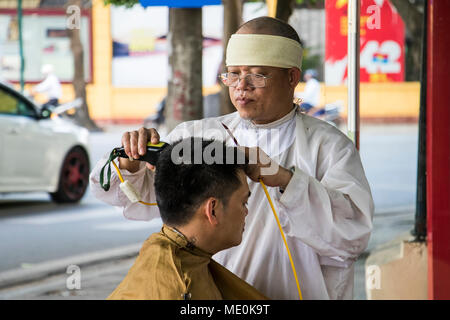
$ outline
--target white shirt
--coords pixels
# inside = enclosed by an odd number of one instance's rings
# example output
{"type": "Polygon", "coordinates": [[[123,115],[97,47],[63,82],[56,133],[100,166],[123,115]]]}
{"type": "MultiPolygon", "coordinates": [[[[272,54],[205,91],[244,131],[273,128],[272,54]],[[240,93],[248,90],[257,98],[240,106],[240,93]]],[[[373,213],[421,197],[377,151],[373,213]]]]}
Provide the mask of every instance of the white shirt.
{"type": "Polygon", "coordinates": [[[34,87],[34,90],[41,93],[45,93],[47,96],[48,100],[55,99],[60,99],[62,95],[62,92],[61,85],[58,79],[55,75],[51,74],[49,74],[43,81],[34,87]]]}
{"type": "Polygon", "coordinates": [[[301,102],[310,104],[314,107],[316,107],[319,105],[320,101],[320,84],[316,79],[312,78],[307,81],[303,92],[299,93],[299,96],[304,100],[301,102]]]}
{"type": "MultiPolygon", "coordinates": [[[[256,125],[240,118],[237,112],[225,116],[182,123],[167,137],[167,142],[171,143],[183,137],[193,136],[225,140],[228,145],[235,145],[220,123],[226,123],[241,146],[259,146],[284,168],[294,168],[294,174],[285,191],[281,194],[278,188],[268,188],[273,200],[289,245],[297,272],[304,299],[353,299],[354,262],[367,245],[372,228],[373,202],[369,186],[357,151],[351,141],[337,129],[327,123],[300,113],[295,109],[285,117],[270,124],[256,125]]],[[[267,199],[260,184],[248,180],[251,193],[249,200],[245,231],[240,245],[215,254],[214,259],[246,281],[271,299],[298,299],[298,292],[287,253],[267,199]]],[[[124,207],[124,214],[128,219],[148,220],[159,216],[158,208],[130,202],[118,187],[119,181],[115,172],[111,178],[111,189],[107,192],[103,191],[98,182],[100,169],[106,162],[106,157],[97,163],[90,176],[91,188],[95,196],[112,205],[124,207]]],[[[141,165],[141,169],[133,174],[121,169],[124,178],[132,183],[141,193],[144,202],[156,202],[153,186],[153,172],[141,165]]]]}

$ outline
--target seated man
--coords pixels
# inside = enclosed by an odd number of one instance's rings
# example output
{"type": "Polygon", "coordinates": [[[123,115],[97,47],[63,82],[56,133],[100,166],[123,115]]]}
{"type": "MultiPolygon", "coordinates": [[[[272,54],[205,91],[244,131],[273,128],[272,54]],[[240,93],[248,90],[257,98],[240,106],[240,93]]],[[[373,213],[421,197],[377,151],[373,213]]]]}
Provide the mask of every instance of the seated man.
{"type": "Polygon", "coordinates": [[[240,158],[238,149],[227,147],[220,141],[206,141],[199,138],[189,138],[179,141],[163,150],[157,162],[155,174],[155,187],[156,197],[162,220],[164,224],[160,232],[152,235],[145,241],[135,262],[124,279],[107,299],[266,299],[262,294],[222,266],[211,259],[212,255],[220,251],[240,244],[248,211],[246,206],[250,193],[245,174],[246,164],[236,164],[240,158]],[[205,157],[208,150],[214,150],[218,153],[209,153],[217,162],[206,161],[213,164],[205,164],[205,157]],[[231,151],[234,158],[233,164],[227,161],[231,151]],[[197,154],[202,155],[202,161],[198,165],[198,159],[197,154]],[[192,154],[186,158],[186,150],[192,154]],[[180,146],[184,154],[181,157],[180,146]]]}

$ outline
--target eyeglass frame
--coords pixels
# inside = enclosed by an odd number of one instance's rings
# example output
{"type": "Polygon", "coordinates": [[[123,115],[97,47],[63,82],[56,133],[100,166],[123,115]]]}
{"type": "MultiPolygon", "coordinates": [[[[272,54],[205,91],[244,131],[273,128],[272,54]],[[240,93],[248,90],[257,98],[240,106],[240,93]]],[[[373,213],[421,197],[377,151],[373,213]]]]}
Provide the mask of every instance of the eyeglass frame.
{"type": "Polygon", "coordinates": [[[248,86],[252,88],[262,88],[267,86],[267,82],[266,80],[271,78],[273,77],[263,75],[258,73],[251,73],[247,74],[241,78],[237,73],[231,72],[227,72],[225,73],[221,73],[218,77],[222,82],[225,86],[230,87],[237,87],[242,79],[244,79],[249,76],[261,76],[264,80],[264,86],[257,86],[251,85],[247,82],[248,86]],[[236,74],[238,78],[237,81],[236,85],[232,86],[228,85],[224,83],[224,78],[221,78],[224,76],[229,74],[236,74]]]}

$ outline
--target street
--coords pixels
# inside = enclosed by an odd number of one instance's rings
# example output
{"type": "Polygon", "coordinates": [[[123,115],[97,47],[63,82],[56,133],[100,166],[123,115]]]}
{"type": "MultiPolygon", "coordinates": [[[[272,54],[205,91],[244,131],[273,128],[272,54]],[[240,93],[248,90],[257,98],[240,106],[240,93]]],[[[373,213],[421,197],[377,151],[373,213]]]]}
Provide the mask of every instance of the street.
{"type": "Polygon", "coordinates": [[[361,125],[360,154],[367,177],[370,184],[377,212],[392,210],[392,208],[402,209],[415,207],[417,171],[418,129],[417,125],[406,124],[402,125],[361,125]]]}
{"type": "MultiPolygon", "coordinates": [[[[160,220],[148,222],[126,220],[118,208],[111,207],[99,201],[92,196],[89,190],[79,205],[58,205],[51,202],[49,197],[46,193],[26,194],[0,194],[0,271],[21,268],[30,268],[34,264],[46,261],[142,242],[152,233],[159,230],[161,224],[160,220]]],[[[376,215],[383,217],[388,212],[413,212],[415,203],[417,156],[417,125],[361,125],[361,156],[368,180],[371,186],[376,208],[376,215]]],[[[122,131],[138,128],[135,126],[109,127],[104,133],[91,133],[91,166],[114,147],[119,145],[122,131]]],[[[394,237],[400,232],[410,230],[413,220],[409,214],[402,226],[395,226],[374,224],[376,228],[386,228],[386,232],[382,239],[371,239],[369,246],[394,237]]]]}
{"type": "MultiPolygon", "coordinates": [[[[91,252],[123,246],[128,244],[141,243],[152,233],[160,229],[161,221],[157,220],[148,222],[125,220],[119,209],[102,203],[92,196],[88,188],[85,196],[79,204],[71,204],[59,205],[51,202],[50,197],[45,193],[15,194],[6,194],[0,195],[0,257],[0,271],[19,268],[30,268],[33,264],[91,252]]],[[[129,127],[114,127],[113,131],[106,131],[102,133],[94,133],[90,135],[91,168],[105,154],[120,144],[121,132],[129,127]]]]}

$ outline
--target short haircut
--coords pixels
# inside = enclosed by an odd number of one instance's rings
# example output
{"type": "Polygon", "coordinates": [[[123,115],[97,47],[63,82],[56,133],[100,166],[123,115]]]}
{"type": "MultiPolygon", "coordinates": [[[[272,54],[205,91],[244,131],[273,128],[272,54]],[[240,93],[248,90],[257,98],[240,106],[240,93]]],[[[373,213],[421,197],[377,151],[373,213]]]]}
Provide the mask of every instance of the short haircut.
{"type": "Polygon", "coordinates": [[[270,35],[281,36],[297,41],[303,47],[302,41],[300,39],[299,35],[293,27],[287,23],[279,19],[265,16],[266,17],[260,17],[250,20],[239,27],[238,31],[243,30],[256,34],[265,34],[270,35]]]}
{"type": "Polygon", "coordinates": [[[188,138],[176,142],[162,151],[156,164],[155,179],[154,183],[157,203],[159,208],[162,220],[166,224],[172,226],[181,226],[186,224],[190,221],[201,204],[210,197],[214,197],[218,199],[226,206],[231,195],[241,184],[238,174],[240,169],[246,171],[246,163],[238,164],[240,161],[231,161],[233,164],[227,164],[226,157],[227,151],[229,156],[231,150],[236,160],[240,151],[234,147],[226,147],[223,142],[211,140],[205,140],[201,138],[188,138]],[[201,151],[204,151],[206,147],[213,143],[222,150],[218,163],[207,164],[202,159],[201,163],[194,162],[194,152],[191,152],[190,159],[190,163],[185,162],[178,164],[174,162],[172,152],[176,146],[181,143],[185,144],[191,147],[189,151],[194,151],[195,146],[201,146],[201,151]]]}

